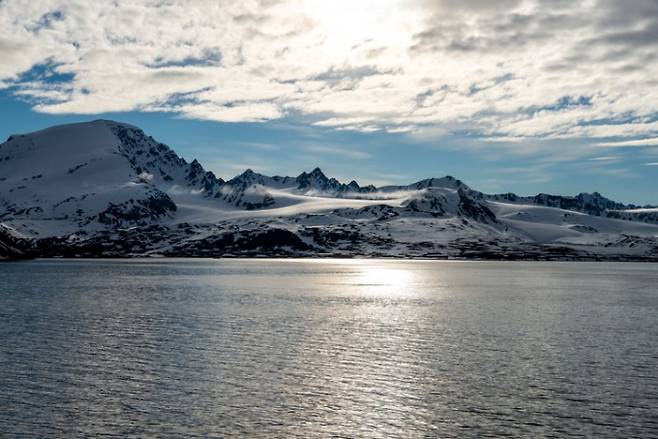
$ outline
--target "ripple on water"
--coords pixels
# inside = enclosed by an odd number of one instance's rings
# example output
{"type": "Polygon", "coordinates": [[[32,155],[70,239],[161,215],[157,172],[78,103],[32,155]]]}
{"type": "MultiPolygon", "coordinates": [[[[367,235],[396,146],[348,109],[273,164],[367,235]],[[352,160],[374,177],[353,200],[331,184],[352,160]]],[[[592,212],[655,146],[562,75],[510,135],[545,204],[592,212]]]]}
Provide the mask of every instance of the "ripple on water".
{"type": "Polygon", "coordinates": [[[155,261],[39,261],[0,265],[0,421],[6,436],[114,436],[424,437],[543,436],[648,437],[658,432],[658,290],[658,269],[646,264],[472,263],[401,261],[261,261],[161,260],[155,261]]]}

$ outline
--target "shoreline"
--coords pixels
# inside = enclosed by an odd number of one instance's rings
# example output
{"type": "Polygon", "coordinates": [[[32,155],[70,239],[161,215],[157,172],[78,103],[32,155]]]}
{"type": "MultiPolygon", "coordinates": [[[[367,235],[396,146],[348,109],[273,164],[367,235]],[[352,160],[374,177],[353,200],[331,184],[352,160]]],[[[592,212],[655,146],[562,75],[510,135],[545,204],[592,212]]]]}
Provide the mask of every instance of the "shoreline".
{"type": "Polygon", "coordinates": [[[165,261],[182,260],[253,261],[263,261],[267,260],[284,261],[383,261],[466,262],[540,262],[575,263],[658,263],[658,257],[616,257],[612,258],[590,257],[564,258],[513,258],[453,257],[449,256],[443,257],[411,256],[365,255],[342,255],[316,256],[302,255],[298,256],[268,255],[251,255],[213,256],[201,255],[197,256],[187,255],[110,255],[82,255],[80,256],[39,256],[28,258],[0,259],[0,263],[12,263],[35,261],[100,261],[104,260],[125,261],[165,261]]]}

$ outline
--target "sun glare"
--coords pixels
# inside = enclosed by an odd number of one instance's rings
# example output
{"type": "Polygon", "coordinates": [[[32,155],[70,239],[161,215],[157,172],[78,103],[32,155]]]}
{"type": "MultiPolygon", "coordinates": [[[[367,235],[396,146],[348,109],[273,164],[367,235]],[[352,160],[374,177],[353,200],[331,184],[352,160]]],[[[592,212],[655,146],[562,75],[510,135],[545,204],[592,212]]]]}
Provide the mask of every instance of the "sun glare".
{"type": "Polygon", "coordinates": [[[404,293],[409,285],[414,280],[413,271],[400,268],[389,268],[385,267],[364,265],[361,269],[359,275],[358,283],[363,286],[371,287],[378,290],[382,288],[388,291],[394,290],[397,293],[404,293]]]}
{"type": "Polygon", "coordinates": [[[383,42],[395,37],[398,27],[398,8],[400,0],[304,0],[305,13],[318,24],[327,37],[326,43],[337,48],[361,43],[373,39],[383,42]]]}

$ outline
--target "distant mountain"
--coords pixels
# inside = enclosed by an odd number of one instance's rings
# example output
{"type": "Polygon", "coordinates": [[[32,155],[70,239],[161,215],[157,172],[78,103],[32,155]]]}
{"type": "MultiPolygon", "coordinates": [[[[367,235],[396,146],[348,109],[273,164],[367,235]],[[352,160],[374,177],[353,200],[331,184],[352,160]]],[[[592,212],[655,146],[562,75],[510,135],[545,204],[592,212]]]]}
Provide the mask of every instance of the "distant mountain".
{"type": "Polygon", "coordinates": [[[11,236],[11,234],[2,226],[0,226],[0,260],[14,260],[27,258],[31,256],[27,250],[23,248],[20,242],[11,236]]]}
{"type": "Polygon", "coordinates": [[[135,126],[99,119],[92,122],[58,126],[29,134],[12,136],[0,146],[0,258],[18,257],[30,254],[45,256],[345,256],[450,257],[520,259],[597,259],[658,260],[658,209],[617,203],[597,193],[568,196],[541,194],[530,198],[512,194],[484,194],[473,189],[454,177],[430,178],[409,185],[376,187],[360,185],[355,180],[346,184],[325,175],[319,168],[295,176],[267,176],[248,170],[226,182],[205,169],[196,159],[189,163],[135,126]]]}
{"type": "Polygon", "coordinates": [[[550,207],[581,212],[591,215],[599,216],[604,215],[610,211],[626,210],[637,208],[633,205],[626,205],[606,198],[597,192],[592,193],[581,193],[575,196],[552,195],[543,193],[532,197],[520,197],[514,194],[494,195],[488,197],[489,199],[496,200],[505,199],[503,200],[518,202],[528,202],[534,204],[550,207]]]}

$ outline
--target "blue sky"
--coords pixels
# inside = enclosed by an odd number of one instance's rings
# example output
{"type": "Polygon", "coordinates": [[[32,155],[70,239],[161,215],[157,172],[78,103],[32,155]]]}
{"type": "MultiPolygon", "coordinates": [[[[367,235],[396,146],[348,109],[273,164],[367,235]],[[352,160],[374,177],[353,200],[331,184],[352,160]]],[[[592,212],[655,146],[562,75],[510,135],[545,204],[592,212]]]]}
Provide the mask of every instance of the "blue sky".
{"type": "Polygon", "coordinates": [[[478,0],[386,0],[376,1],[256,0],[215,4],[179,1],[154,7],[147,1],[124,2],[42,1],[6,0],[0,3],[0,56],[0,133],[3,137],[56,124],[106,118],[135,124],[188,159],[197,158],[208,169],[227,179],[248,167],[267,174],[294,175],[319,166],[329,175],[366,184],[408,183],[430,176],[454,175],[479,191],[530,194],[542,192],[569,194],[596,191],[624,202],[658,205],[658,99],[655,80],[658,70],[658,5],[652,0],[638,0],[629,4],[605,0],[559,3],[537,0],[505,0],[492,5],[478,0]]]}

